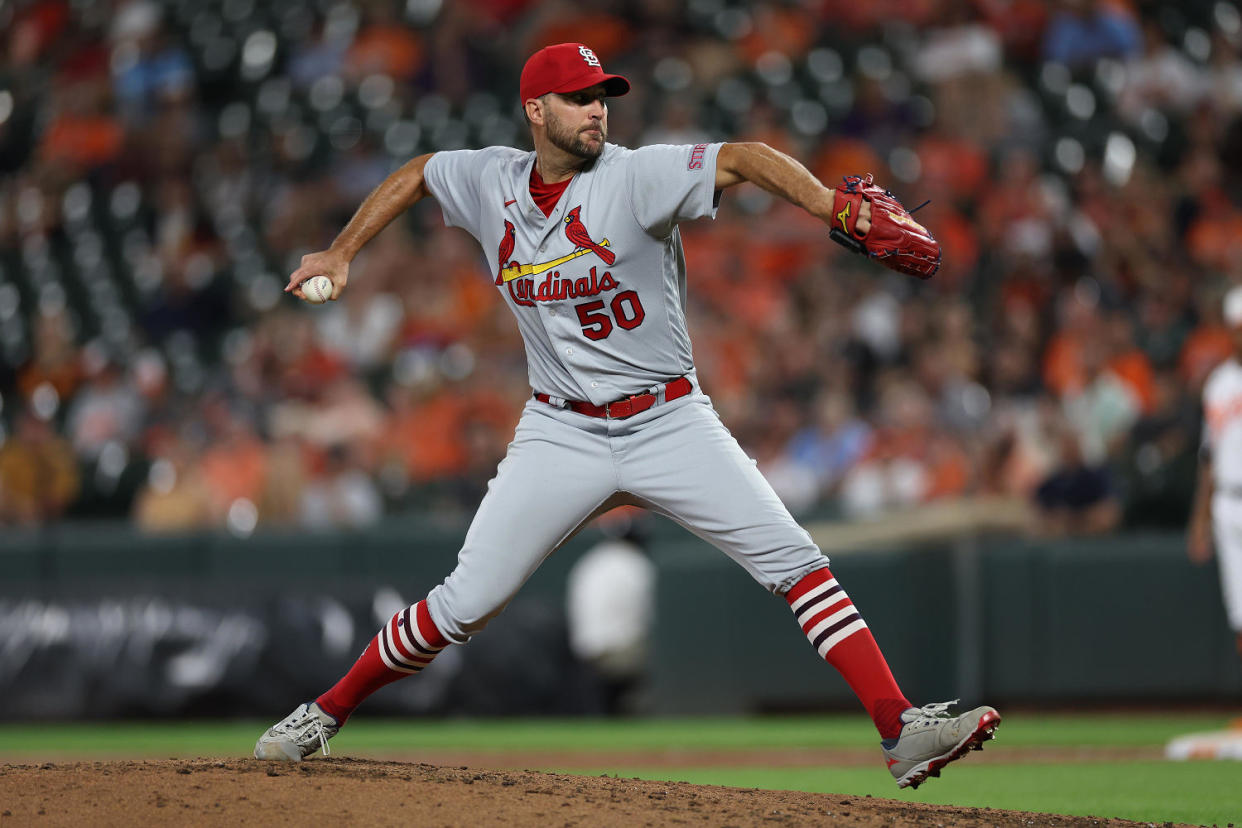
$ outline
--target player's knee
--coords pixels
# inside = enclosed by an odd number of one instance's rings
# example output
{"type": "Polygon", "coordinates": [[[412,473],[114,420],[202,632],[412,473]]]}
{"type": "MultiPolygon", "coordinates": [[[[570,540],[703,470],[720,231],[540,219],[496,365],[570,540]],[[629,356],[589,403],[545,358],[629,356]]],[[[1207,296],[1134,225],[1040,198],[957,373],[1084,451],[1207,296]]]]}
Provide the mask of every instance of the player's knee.
{"type": "Polygon", "coordinates": [[[488,600],[486,595],[462,596],[458,595],[450,588],[442,585],[432,590],[428,597],[428,607],[437,626],[444,637],[457,644],[462,644],[483,630],[489,622],[503,611],[505,603],[488,600]]]}
{"type": "Polygon", "coordinates": [[[503,606],[495,607],[477,605],[464,607],[457,611],[455,618],[457,628],[464,637],[471,637],[482,631],[492,619],[498,615],[503,610],[503,606]]]}

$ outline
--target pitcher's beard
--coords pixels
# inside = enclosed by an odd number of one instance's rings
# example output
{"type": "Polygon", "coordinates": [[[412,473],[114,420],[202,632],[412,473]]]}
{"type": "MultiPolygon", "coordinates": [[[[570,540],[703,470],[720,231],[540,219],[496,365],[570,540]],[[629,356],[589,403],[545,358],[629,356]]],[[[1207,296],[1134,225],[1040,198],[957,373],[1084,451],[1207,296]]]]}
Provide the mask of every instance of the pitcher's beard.
{"type": "Polygon", "coordinates": [[[575,132],[553,116],[547,118],[547,135],[550,142],[559,149],[576,157],[588,160],[596,159],[601,155],[607,138],[606,127],[601,123],[599,127],[601,138],[599,146],[592,146],[583,139],[580,132],[575,132]]]}

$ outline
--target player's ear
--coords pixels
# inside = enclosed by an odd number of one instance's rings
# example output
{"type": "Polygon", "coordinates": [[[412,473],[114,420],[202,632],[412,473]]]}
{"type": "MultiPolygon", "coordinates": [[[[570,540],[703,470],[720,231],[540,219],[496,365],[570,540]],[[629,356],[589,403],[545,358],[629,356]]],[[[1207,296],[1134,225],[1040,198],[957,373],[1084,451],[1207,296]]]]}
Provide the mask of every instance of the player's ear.
{"type": "Polygon", "coordinates": [[[524,112],[528,123],[533,125],[537,124],[542,126],[544,123],[544,115],[545,97],[527,99],[524,104],[524,112]]]}

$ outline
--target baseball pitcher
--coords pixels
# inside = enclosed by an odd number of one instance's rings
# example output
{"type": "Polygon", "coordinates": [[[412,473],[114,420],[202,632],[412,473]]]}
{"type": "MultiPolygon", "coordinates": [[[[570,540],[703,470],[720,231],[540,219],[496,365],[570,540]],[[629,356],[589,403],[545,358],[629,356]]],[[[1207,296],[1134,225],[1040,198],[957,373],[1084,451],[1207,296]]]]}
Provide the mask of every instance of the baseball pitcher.
{"type": "Polygon", "coordinates": [[[1224,297],[1223,316],[1233,342],[1234,354],[1215,368],[1206,381],[1202,392],[1204,419],[1199,473],[1188,536],[1188,553],[1192,562],[1202,565],[1211,559],[1214,545],[1219,568],[1224,601],[1230,627],[1235,632],[1237,651],[1242,658],[1242,287],[1234,287],[1224,297]]]}
{"type": "Polygon", "coordinates": [[[608,143],[608,98],[629,92],[629,81],[606,71],[585,44],[565,43],[538,50],[523,67],[519,93],[535,151],[501,147],[427,154],[408,161],[370,194],[328,250],[305,256],[285,289],[297,294],[302,281],[319,274],[331,278],[333,300],[346,288],[351,259],[382,228],[420,199],[434,197],[448,225],[464,228],[482,245],[495,288],[513,313],[524,340],[532,392],[510,445],[469,527],[454,570],[422,600],[393,616],[337,685],[269,729],[255,745],[256,758],[299,760],[323,747],[367,696],[389,682],[420,671],[447,645],[464,644],[501,611],[545,558],[591,519],[619,504],[633,504],[667,516],[727,554],[764,588],[783,597],[818,654],[841,672],[876,724],[886,764],[900,787],[915,786],[991,736],[1001,717],[989,706],[952,716],[946,703],[915,707],[904,697],[863,618],[827,566],[829,562],[793,518],[721,421],[698,383],[685,316],[687,277],[679,224],[715,214],[722,192],[747,180],[822,218],[832,239],[899,271],[927,279],[940,261],[939,245],[891,194],[859,175],[830,190],[793,159],[761,143],[721,143],[629,149],[608,143]]]}

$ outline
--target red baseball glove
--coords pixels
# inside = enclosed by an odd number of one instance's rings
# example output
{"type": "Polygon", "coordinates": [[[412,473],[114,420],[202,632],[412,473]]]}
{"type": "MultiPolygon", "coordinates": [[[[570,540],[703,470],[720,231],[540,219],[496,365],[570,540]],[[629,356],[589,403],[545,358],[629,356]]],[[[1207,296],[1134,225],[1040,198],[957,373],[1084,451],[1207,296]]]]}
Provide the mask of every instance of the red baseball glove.
{"type": "Polygon", "coordinates": [[[833,219],[829,237],[855,252],[872,257],[893,270],[926,279],[938,272],[941,256],[940,245],[924,227],[916,221],[892,193],[874,184],[871,173],[863,177],[846,175],[843,184],[834,189],[833,219]],[[860,234],[855,226],[864,200],[871,204],[871,228],[864,234],[860,234]]]}

